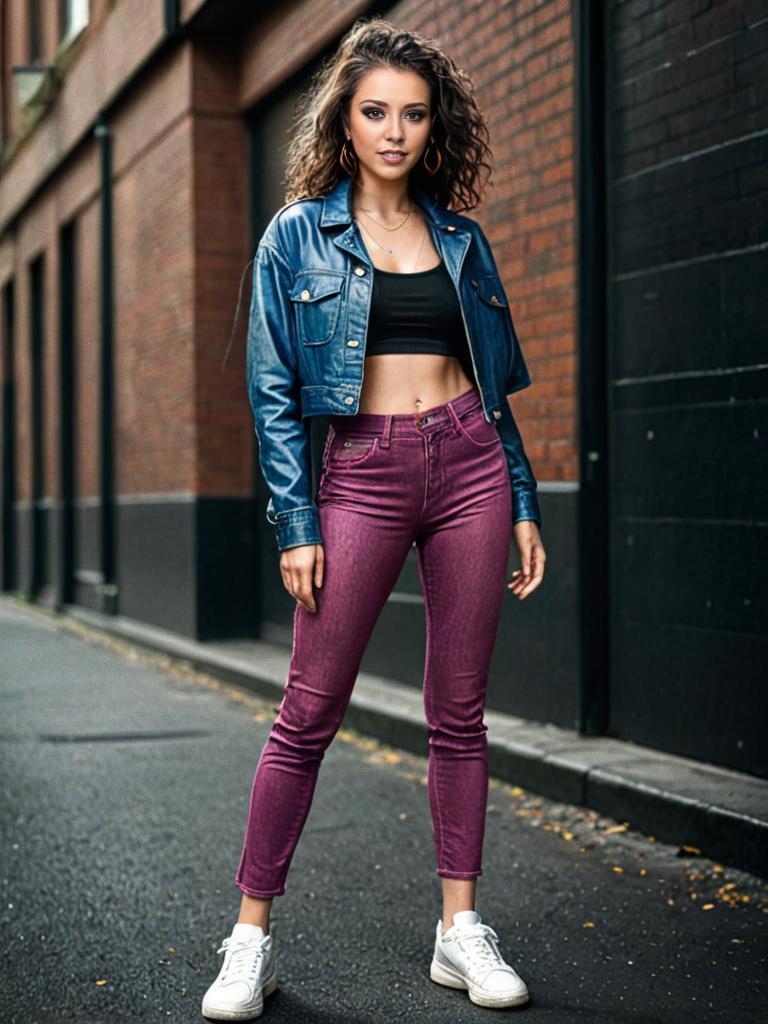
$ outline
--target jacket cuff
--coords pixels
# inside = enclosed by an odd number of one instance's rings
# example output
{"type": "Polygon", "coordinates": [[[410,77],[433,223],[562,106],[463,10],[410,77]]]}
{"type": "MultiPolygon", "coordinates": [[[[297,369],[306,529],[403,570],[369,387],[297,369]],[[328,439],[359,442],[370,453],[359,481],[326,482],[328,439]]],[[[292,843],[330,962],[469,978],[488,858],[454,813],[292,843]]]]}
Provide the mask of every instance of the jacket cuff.
{"type": "Polygon", "coordinates": [[[275,529],[275,535],[277,546],[279,550],[301,545],[322,543],[322,538],[317,507],[313,505],[298,509],[282,511],[278,513],[272,518],[268,517],[275,529]]]}
{"type": "Polygon", "coordinates": [[[534,520],[541,529],[542,520],[540,508],[536,492],[528,489],[513,489],[513,524],[523,520],[534,520]]]}

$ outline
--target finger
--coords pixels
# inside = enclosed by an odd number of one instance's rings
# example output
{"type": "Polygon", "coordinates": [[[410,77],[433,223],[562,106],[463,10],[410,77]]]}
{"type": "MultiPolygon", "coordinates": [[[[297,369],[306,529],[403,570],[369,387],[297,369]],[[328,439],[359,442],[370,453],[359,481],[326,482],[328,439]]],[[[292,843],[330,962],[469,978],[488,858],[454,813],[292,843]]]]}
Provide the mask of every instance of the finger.
{"type": "Polygon", "coordinates": [[[285,566],[281,565],[280,567],[280,571],[284,587],[293,597],[292,590],[292,584],[290,572],[288,570],[285,566]]]}
{"type": "Polygon", "coordinates": [[[527,580],[531,578],[532,555],[531,546],[526,546],[521,553],[521,564],[523,577],[527,580]]]}
{"type": "Polygon", "coordinates": [[[322,546],[318,545],[316,549],[316,557],[314,574],[315,586],[322,589],[324,572],[324,555],[322,546]]]}
{"type": "Polygon", "coordinates": [[[301,598],[300,579],[299,570],[295,567],[290,570],[289,576],[290,580],[289,591],[296,602],[303,606],[303,602],[301,598]]]}
{"type": "Polygon", "coordinates": [[[530,579],[520,592],[518,596],[522,599],[526,597],[531,593],[539,586],[543,579],[546,557],[543,549],[535,544],[532,556],[532,573],[530,579]]]}
{"type": "Polygon", "coordinates": [[[300,599],[307,610],[315,613],[316,607],[312,586],[312,572],[310,568],[305,567],[301,571],[299,582],[298,592],[300,599]]]}

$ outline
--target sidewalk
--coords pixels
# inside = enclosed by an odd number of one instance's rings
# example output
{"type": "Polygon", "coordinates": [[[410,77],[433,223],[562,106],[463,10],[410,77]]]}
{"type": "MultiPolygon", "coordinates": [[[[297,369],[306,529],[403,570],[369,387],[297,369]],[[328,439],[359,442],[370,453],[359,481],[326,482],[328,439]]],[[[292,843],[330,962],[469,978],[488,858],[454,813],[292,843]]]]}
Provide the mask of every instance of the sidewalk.
{"type": "MultiPolygon", "coordinates": [[[[486,710],[491,774],[549,798],[585,806],[628,823],[631,828],[655,835],[661,841],[695,847],[703,855],[768,878],[768,780],[609,738],[580,736],[577,732],[486,710]]],[[[259,641],[196,642],[136,621],[73,607],[64,616],[136,644],[189,662],[192,666],[265,697],[279,700],[286,682],[290,653],[287,649],[259,641]]],[[[413,687],[363,672],[359,675],[344,724],[401,748],[422,755],[428,747],[421,692],[413,687]]],[[[6,597],[17,608],[35,608],[6,597]]]]}

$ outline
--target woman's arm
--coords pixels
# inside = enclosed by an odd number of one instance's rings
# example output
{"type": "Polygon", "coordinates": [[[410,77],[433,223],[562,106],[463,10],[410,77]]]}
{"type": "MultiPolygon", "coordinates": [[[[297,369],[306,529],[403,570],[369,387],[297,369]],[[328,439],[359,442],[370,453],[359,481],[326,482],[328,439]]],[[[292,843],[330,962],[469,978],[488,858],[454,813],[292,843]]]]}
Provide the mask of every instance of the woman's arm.
{"type": "Polygon", "coordinates": [[[525,451],[520,432],[506,398],[502,403],[502,416],[496,423],[504,448],[511,479],[513,500],[513,524],[523,520],[534,520],[540,528],[542,520],[537,494],[537,483],[525,451]]]}
{"type": "MultiPolygon", "coordinates": [[[[506,397],[501,404],[502,417],[496,422],[505,452],[509,469],[513,495],[513,524],[523,520],[533,520],[541,527],[541,514],[537,496],[537,483],[525,451],[520,432],[506,397]]],[[[505,396],[527,387],[532,383],[514,326],[509,300],[505,291],[504,296],[507,304],[505,314],[510,332],[511,362],[505,383],[505,396]]],[[[502,280],[489,240],[478,222],[474,221],[482,251],[494,273],[502,280]]]]}
{"type": "Polygon", "coordinates": [[[266,518],[275,528],[277,546],[281,550],[299,545],[322,543],[318,512],[312,493],[309,435],[301,416],[298,358],[293,329],[292,310],[288,294],[291,282],[290,269],[274,243],[262,238],[254,260],[252,299],[250,309],[247,343],[247,381],[259,451],[259,465],[271,494],[266,511],[266,518]]]}

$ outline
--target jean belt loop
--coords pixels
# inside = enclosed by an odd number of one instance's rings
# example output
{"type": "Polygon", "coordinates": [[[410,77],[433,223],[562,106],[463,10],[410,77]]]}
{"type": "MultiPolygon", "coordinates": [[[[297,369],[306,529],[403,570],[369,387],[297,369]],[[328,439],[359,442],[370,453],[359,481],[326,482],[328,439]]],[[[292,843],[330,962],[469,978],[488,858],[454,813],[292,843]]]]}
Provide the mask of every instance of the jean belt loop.
{"type": "Polygon", "coordinates": [[[383,448],[389,448],[391,441],[391,432],[392,428],[393,414],[385,414],[385,420],[380,442],[380,446],[383,448]]]}
{"type": "Polygon", "coordinates": [[[335,434],[336,433],[332,423],[329,423],[324,446],[321,456],[321,465],[325,466],[335,434]]]}
{"type": "Polygon", "coordinates": [[[460,424],[459,417],[451,401],[446,403],[446,407],[453,422],[455,432],[461,433],[461,428],[460,424]]]}

